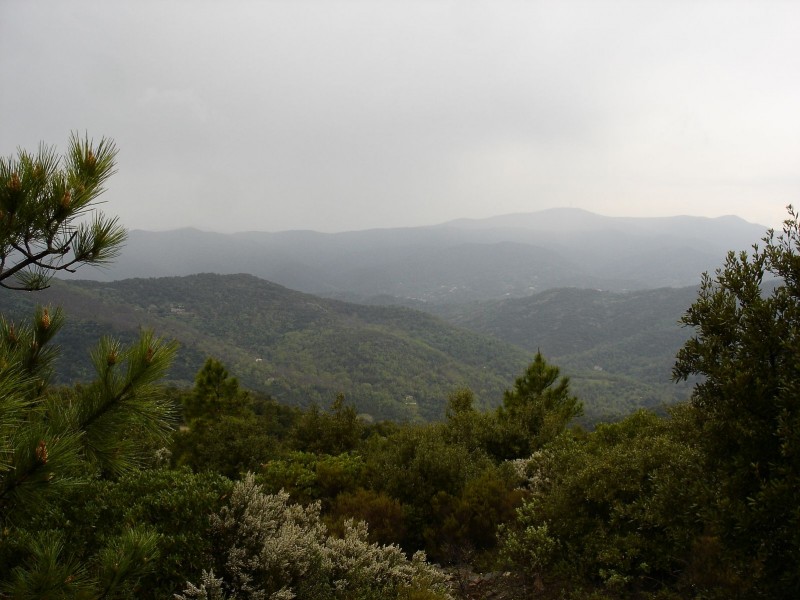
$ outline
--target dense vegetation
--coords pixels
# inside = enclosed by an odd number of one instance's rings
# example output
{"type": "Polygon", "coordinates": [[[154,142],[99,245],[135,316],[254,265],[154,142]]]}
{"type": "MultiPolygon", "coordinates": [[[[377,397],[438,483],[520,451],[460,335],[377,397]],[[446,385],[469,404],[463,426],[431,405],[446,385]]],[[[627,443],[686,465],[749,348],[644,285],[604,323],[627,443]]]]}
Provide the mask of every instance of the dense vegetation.
{"type": "Polygon", "coordinates": [[[615,419],[641,407],[654,409],[688,399],[690,386],[673,382],[669,374],[677,352],[692,333],[676,325],[686,308],[697,294],[697,287],[667,288],[619,293],[590,289],[554,289],[526,297],[467,304],[427,305],[423,308],[455,325],[497,338],[533,352],[541,349],[571,377],[574,391],[582,398],[593,423],[603,418],[615,419]]]}
{"type": "MultiPolygon", "coordinates": [[[[40,307],[26,321],[1,321],[0,349],[0,598],[72,598],[431,599],[486,597],[497,592],[516,598],[673,599],[794,598],[800,585],[800,515],[797,510],[800,445],[800,218],[792,212],[781,237],[770,233],[753,253],[729,254],[723,269],[703,278],[697,297],[682,318],[694,333],[678,353],[674,378],[700,377],[690,402],[673,406],[667,416],[641,410],[589,432],[570,425],[583,409],[568,380],[538,352],[491,408],[479,404],[470,388],[454,389],[446,396],[444,418],[436,422],[366,422],[344,394],[300,409],[244,389],[221,361],[207,357],[188,388],[161,385],[176,345],[143,331],[129,344],[102,336],[91,355],[94,380],[70,387],[51,384],[54,341],[65,320],[60,308],[40,307]],[[474,578],[471,571],[504,572],[502,576],[474,578]]],[[[40,288],[53,265],[34,260],[32,274],[15,277],[21,270],[3,271],[6,265],[23,264],[34,246],[64,209],[62,182],[77,194],[92,184],[95,153],[89,143],[74,142],[73,175],[39,169],[34,158],[3,163],[0,169],[1,280],[18,287],[40,288]]],[[[98,254],[113,248],[119,239],[94,236],[98,254]]]]}

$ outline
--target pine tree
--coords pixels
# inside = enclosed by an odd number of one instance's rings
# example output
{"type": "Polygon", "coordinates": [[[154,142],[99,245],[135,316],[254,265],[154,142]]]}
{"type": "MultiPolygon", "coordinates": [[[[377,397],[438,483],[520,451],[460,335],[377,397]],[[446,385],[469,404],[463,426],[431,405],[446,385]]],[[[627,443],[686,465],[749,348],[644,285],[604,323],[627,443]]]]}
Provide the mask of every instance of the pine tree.
{"type": "Polygon", "coordinates": [[[237,378],[230,376],[226,368],[219,360],[209,357],[195,377],[195,385],[190,396],[184,400],[184,417],[187,422],[197,419],[218,419],[225,415],[234,416],[250,413],[252,401],[246,391],[240,389],[237,378]]]}
{"type": "Polygon", "coordinates": [[[574,396],[570,394],[568,377],[560,377],[560,371],[558,367],[547,362],[541,352],[537,352],[533,362],[528,366],[524,374],[516,379],[514,387],[505,391],[502,405],[498,410],[498,420],[500,427],[501,445],[492,453],[504,458],[515,458],[527,456],[535,449],[550,441],[563,431],[569,422],[583,413],[582,403],[574,396]]]}
{"type": "MultiPolygon", "coordinates": [[[[11,323],[0,317],[0,556],[0,593],[16,598],[36,598],[69,595],[79,597],[108,597],[134,582],[157,550],[154,534],[133,526],[98,550],[89,562],[78,557],[61,530],[38,530],[36,525],[63,489],[82,485],[96,477],[115,477],[138,467],[148,459],[143,450],[143,440],[166,440],[174,412],[158,386],[177,347],[144,331],[138,341],[127,347],[110,338],[102,338],[91,357],[97,374],[95,382],[68,390],[51,390],[49,380],[58,350],[50,343],[65,321],[60,308],[40,307],[29,324],[11,323]]],[[[42,147],[35,158],[20,149],[17,160],[0,160],[0,286],[11,289],[35,290],[45,288],[55,271],[72,271],[81,264],[102,264],[115,256],[126,233],[115,221],[100,215],[76,225],[74,221],[93,208],[106,180],[113,172],[116,151],[112,142],[103,140],[97,145],[73,136],[63,170],[53,150],[42,147]]]]}

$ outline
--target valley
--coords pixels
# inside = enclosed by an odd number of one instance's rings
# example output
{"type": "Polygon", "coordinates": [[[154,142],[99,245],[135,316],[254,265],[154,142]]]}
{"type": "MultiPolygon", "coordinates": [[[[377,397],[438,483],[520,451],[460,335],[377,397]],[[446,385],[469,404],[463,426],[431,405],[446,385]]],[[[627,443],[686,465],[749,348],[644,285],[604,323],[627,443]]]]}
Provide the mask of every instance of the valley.
{"type": "Polygon", "coordinates": [[[470,387],[482,408],[494,408],[538,349],[572,378],[573,389],[585,405],[584,425],[616,419],[639,407],[658,408],[686,398],[690,387],[673,383],[670,377],[675,354],[689,333],[677,326],[678,319],[697,291],[693,287],[620,293],[558,288],[523,298],[450,305],[421,303],[422,310],[390,305],[358,304],[303,294],[249,275],[205,275],[125,280],[115,282],[59,281],[35,296],[10,295],[3,313],[18,320],[30,314],[36,303],[62,306],[68,320],[57,341],[62,351],[56,366],[55,383],[91,380],[90,351],[102,333],[130,342],[143,327],[179,342],[180,348],[167,378],[172,385],[189,386],[208,355],[223,361],[248,388],[294,406],[327,405],[341,392],[366,419],[409,421],[442,419],[447,395],[458,388],[470,387]]]}

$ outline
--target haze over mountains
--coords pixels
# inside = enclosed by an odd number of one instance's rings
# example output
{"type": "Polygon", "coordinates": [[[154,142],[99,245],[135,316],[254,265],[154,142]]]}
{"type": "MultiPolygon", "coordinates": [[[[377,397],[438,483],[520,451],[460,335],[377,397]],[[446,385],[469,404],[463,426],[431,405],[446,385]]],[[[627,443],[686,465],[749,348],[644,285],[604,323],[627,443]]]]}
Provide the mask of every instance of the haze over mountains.
{"type": "Polygon", "coordinates": [[[208,272],[224,274],[247,273],[299,291],[352,300],[363,300],[382,295],[425,302],[446,303],[526,296],[552,288],[575,287],[622,291],[694,285],[703,271],[711,271],[722,263],[727,251],[747,249],[764,235],[766,228],[732,216],[713,219],[697,217],[641,218],[606,217],[577,209],[554,209],[533,213],[501,216],[479,220],[459,220],[428,227],[368,230],[331,234],[303,231],[220,234],[189,229],[161,232],[133,230],[122,255],[107,271],[83,271],[81,277],[108,281],[137,277],[163,277],[208,272]]]}
{"type": "Polygon", "coordinates": [[[484,406],[496,405],[538,349],[572,378],[574,391],[586,404],[588,421],[619,416],[639,406],[655,407],[685,398],[690,388],[670,381],[675,354],[691,333],[679,327],[678,320],[694,299],[701,272],[720,266],[729,250],[747,249],[764,235],[766,229],[734,217],[610,218],[571,208],[477,220],[459,220],[436,226],[323,234],[309,231],[221,234],[187,229],[165,232],[133,231],[121,258],[107,271],[82,270],[80,274],[114,281],[62,281],[35,297],[14,294],[3,311],[19,318],[30,313],[33,301],[63,304],[69,320],[60,340],[70,372],[58,371],[62,383],[90,378],[88,351],[104,331],[131,340],[142,326],[179,340],[182,347],[171,374],[172,382],[187,386],[208,355],[224,361],[246,386],[292,404],[327,403],[340,391],[363,412],[378,418],[439,418],[449,393],[463,384],[472,388],[484,406]]]}

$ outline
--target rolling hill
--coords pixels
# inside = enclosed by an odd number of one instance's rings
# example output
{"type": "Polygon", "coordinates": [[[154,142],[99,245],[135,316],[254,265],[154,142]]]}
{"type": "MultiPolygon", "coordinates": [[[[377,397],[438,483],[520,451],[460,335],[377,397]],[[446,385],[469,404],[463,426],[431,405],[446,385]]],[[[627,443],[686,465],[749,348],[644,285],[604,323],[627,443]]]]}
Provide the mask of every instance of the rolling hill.
{"type": "Polygon", "coordinates": [[[426,309],[452,323],[532,351],[539,350],[573,377],[574,388],[589,405],[615,407],[612,412],[618,412],[625,407],[653,406],[656,399],[667,403],[688,397],[689,384],[676,384],[671,379],[671,371],[677,352],[693,332],[679,326],[678,320],[697,296],[697,287],[665,288],[622,293],[585,289],[553,289],[529,297],[458,305],[423,305],[426,309]]]}
{"type": "Polygon", "coordinates": [[[66,383],[91,379],[88,350],[101,335],[109,334],[129,341],[144,326],[182,343],[170,376],[171,383],[188,386],[207,356],[217,356],[248,387],[293,405],[328,404],[339,391],[361,411],[378,419],[441,418],[448,393],[460,386],[471,387],[484,407],[496,406],[538,348],[573,379],[573,389],[586,405],[585,423],[615,418],[639,406],[656,407],[685,398],[689,389],[670,382],[670,370],[674,355],[689,333],[677,327],[677,319],[696,294],[694,288],[617,293],[572,289],[554,289],[524,298],[450,305],[415,302],[435,314],[389,305],[362,305],[308,295],[247,275],[197,275],[182,277],[126,280],[108,283],[88,281],[55,282],[52,288],[36,294],[4,293],[2,313],[17,318],[30,314],[34,303],[52,303],[64,307],[68,323],[57,339],[63,350],[56,381],[66,383]]]}
{"type": "Polygon", "coordinates": [[[495,404],[532,357],[527,351],[448,324],[428,314],[399,307],[364,306],[310,296],[248,275],[220,275],[204,274],[178,278],[133,279],[110,283],[88,282],[56,282],[52,288],[36,294],[4,293],[2,313],[18,318],[30,313],[35,302],[63,306],[68,320],[58,340],[63,349],[56,380],[63,383],[90,379],[89,349],[102,334],[110,334],[130,341],[141,327],[153,328],[161,335],[179,340],[182,348],[169,376],[172,383],[188,385],[209,354],[225,362],[246,386],[291,404],[330,403],[340,391],[363,412],[382,419],[440,418],[449,392],[460,386],[469,386],[486,406],[495,404]]]}

